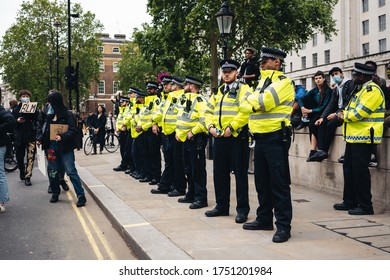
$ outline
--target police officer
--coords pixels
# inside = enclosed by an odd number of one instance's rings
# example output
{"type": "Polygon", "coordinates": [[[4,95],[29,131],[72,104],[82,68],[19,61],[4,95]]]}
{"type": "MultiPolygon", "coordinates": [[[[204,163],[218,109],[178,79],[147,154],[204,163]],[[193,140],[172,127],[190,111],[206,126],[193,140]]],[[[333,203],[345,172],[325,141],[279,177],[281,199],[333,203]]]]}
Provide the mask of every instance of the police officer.
{"type": "Polygon", "coordinates": [[[245,230],[273,230],[273,211],[275,214],[277,231],[274,235],[272,241],[278,243],[287,241],[290,237],[292,214],[288,152],[291,143],[290,124],[290,116],[294,99],[294,88],[290,79],[286,77],[281,70],[286,53],[278,49],[270,48],[262,48],[261,67],[261,78],[257,87],[253,94],[248,93],[240,106],[240,110],[245,113],[250,113],[249,122],[249,129],[254,135],[256,142],[254,153],[254,164],[255,182],[259,205],[257,209],[257,216],[255,221],[242,225],[245,230]]]}
{"type": "Polygon", "coordinates": [[[125,161],[126,143],[128,134],[126,126],[124,123],[124,120],[125,110],[128,110],[129,98],[125,96],[121,96],[119,99],[119,105],[120,105],[116,123],[116,130],[118,134],[120,147],[121,161],[120,165],[112,169],[115,171],[125,171],[127,168],[127,164],[125,161]]]}
{"type": "Polygon", "coordinates": [[[237,78],[239,63],[229,59],[221,61],[222,78],[224,82],[219,88],[217,93],[211,96],[208,102],[208,107],[206,113],[206,125],[210,133],[214,138],[213,154],[214,186],[217,206],[204,214],[209,217],[222,216],[229,215],[230,199],[230,176],[231,170],[234,170],[236,181],[237,212],[236,223],[245,223],[249,212],[248,181],[249,154],[248,135],[248,123],[249,113],[243,113],[239,111],[239,102],[251,88],[247,85],[238,82],[237,78]]]}
{"type": "Polygon", "coordinates": [[[203,82],[200,78],[188,75],[186,75],[184,90],[186,94],[183,100],[183,108],[179,111],[176,129],[176,140],[183,143],[183,156],[184,168],[188,183],[188,191],[184,198],[177,200],[182,203],[191,203],[189,209],[198,209],[208,206],[207,199],[207,190],[206,188],[207,180],[205,150],[207,139],[205,123],[205,119],[206,101],[199,92],[203,82]]]}
{"type": "MultiPolygon", "coordinates": [[[[171,186],[174,186],[175,170],[175,147],[175,143],[178,143],[175,138],[176,121],[178,112],[177,101],[177,95],[185,93],[183,89],[177,91],[177,83],[183,85],[184,81],[177,77],[168,77],[164,76],[162,81],[163,83],[163,92],[173,89],[162,103],[160,107],[153,115],[153,133],[159,136],[161,128],[162,136],[163,151],[164,157],[165,167],[163,172],[157,189],[153,189],[150,191],[154,194],[165,194],[170,193],[169,196],[177,196],[185,194],[185,188],[180,192],[176,189],[170,192],[171,186]]],[[[182,173],[184,177],[183,167],[181,167],[182,173]]]]}
{"type": "Polygon", "coordinates": [[[344,139],[346,143],[345,155],[343,165],[344,185],[343,202],[334,205],[335,210],[345,210],[351,215],[369,215],[374,214],[372,203],[371,186],[371,180],[369,166],[373,144],[380,144],[382,140],[385,105],[384,95],[379,86],[371,80],[375,72],[375,68],[359,63],[355,63],[353,73],[353,83],[362,87],[357,93],[353,95],[345,109],[338,113],[338,118],[344,121],[342,130],[344,139]]]}

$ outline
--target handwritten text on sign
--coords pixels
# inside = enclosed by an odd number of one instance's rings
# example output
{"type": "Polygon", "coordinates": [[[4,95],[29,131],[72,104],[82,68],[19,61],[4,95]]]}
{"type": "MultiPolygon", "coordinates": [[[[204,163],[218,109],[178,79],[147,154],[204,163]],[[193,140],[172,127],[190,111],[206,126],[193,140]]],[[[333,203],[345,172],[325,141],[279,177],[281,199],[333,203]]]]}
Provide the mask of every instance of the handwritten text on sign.
{"type": "Polygon", "coordinates": [[[20,113],[35,113],[35,112],[37,108],[37,102],[26,102],[28,103],[23,103],[19,112],[20,113]]]}

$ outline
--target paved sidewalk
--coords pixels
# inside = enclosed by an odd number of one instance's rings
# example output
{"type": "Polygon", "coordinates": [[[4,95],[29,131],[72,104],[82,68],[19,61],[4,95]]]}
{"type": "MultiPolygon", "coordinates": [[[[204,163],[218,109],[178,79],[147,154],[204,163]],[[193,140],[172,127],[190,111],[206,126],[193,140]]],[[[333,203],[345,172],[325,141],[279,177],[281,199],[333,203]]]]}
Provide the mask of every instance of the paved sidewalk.
{"type": "MultiPolygon", "coordinates": [[[[230,216],[209,218],[204,215],[205,210],[214,209],[215,203],[212,175],[212,162],[207,160],[209,207],[195,210],[188,209],[188,204],[177,203],[177,198],[159,194],[151,194],[150,189],[155,186],[139,182],[123,172],[116,172],[111,169],[120,163],[119,151],[113,154],[104,153],[100,155],[85,156],[81,150],[75,153],[80,176],[91,196],[95,198],[115,226],[141,259],[166,260],[188,260],[192,259],[201,260],[329,260],[347,259],[351,260],[368,259],[390,259],[390,213],[377,214],[370,216],[350,216],[346,212],[333,210],[331,205],[342,200],[337,196],[333,196],[308,189],[292,186],[293,211],[292,236],[287,243],[276,244],[271,241],[274,231],[248,231],[242,229],[242,224],[235,224],[235,184],[233,175],[230,216]]],[[[254,220],[257,206],[257,199],[253,175],[249,175],[250,203],[251,209],[248,222],[254,220]]]]}

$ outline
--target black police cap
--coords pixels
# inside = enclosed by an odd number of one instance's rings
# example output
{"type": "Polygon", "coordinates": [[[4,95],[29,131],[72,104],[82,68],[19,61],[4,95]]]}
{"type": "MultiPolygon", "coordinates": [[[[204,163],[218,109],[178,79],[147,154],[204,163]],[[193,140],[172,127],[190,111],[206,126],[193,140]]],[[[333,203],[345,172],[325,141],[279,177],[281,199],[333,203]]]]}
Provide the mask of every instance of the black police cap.
{"type": "Polygon", "coordinates": [[[121,103],[125,101],[128,102],[131,100],[129,98],[125,96],[121,96],[119,100],[120,104],[121,103]]]}
{"type": "Polygon", "coordinates": [[[222,70],[236,70],[240,67],[240,63],[234,60],[230,59],[225,59],[220,62],[220,66],[222,70]]]}
{"type": "Polygon", "coordinates": [[[128,91],[128,93],[136,93],[137,91],[141,91],[139,89],[134,87],[130,87],[128,91]]]}
{"type": "Polygon", "coordinates": [[[284,60],[287,55],[286,53],[281,50],[274,48],[268,48],[264,47],[262,48],[261,49],[261,60],[267,59],[270,58],[275,59],[279,59],[284,60]]]}
{"type": "Polygon", "coordinates": [[[161,80],[163,84],[171,83],[172,81],[172,77],[170,76],[163,76],[162,75],[161,80]]]}
{"type": "Polygon", "coordinates": [[[374,75],[375,73],[375,69],[373,67],[360,63],[356,63],[355,62],[354,67],[352,74],[356,74],[359,73],[365,75],[374,75]]]}
{"type": "Polygon", "coordinates": [[[158,86],[158,83],[154,81],[147,81],[149,82],[145,82],[147,83],[145,84],[147,89],[150,88],[156,88],[157,90],[158,86]]]}
{"type": "Polygon", "coordinates": [[[184,86],[184,81],[186,81],[182,78],[177,76],[172,76],[172,83],[182,86],[184,86]]]}
{"type": "Polygon", "coordinates": [[[330,77],[334,72],[338,72],[342,73],[342,71],[340,67],[333,67],[329,72],[330,77]]]}
{"type": "Polygon", "coordinates": [[[188,75],[186,75],[185,78],[185,83],[188,83],[197,85],[202,86],[204,81],[199,78],[194,76],[188,75]]]}

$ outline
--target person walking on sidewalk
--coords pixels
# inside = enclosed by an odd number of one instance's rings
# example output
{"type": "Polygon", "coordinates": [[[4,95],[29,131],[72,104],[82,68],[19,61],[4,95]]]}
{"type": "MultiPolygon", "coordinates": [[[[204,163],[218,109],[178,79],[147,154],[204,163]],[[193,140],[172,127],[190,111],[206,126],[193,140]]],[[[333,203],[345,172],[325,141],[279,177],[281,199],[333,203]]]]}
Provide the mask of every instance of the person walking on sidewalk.
{"type": "Polygon", "coordinates": [[[101,155],[104,147],[104,143],[106,134],[106,132],[105,128],[107,119],[105,112],[105,108],[102,105],[98,105],[97,110],[96,116],[93,123],[93,134],[94,132],[93,139],[93,154],[97,154],[97,144],[99,144],[99,152],[101,155]]]}
{"type": "Polygon", "coordinates": [[[10,112],[5,110],[3,106],[0,105],[0,213],[6,212],[5,203],[9,201],[9,196],[8,183],[4,167],[5,158],[6,154],[7,146],[10,140],[8,134],[13,132],[16,125],[16,121],[10,112]]]}
{"type": "Polygon", "coordinates": [[[19,93],[20,102],[16,108],[12,113],[14,117],[17,122],[14,135],[16,152],[16,157],[20,174],[20,179],[25,181],[25,186],[31,186],[31,180],[35,156],[35,144],[36,129],[38,114],[38,110],[32,110],[28,113],[24,112],[20,112],[21,108],[30,102],[32,95],[30,91],[26,90],[21,90],[19,93]],[[27,163],[25,166],[25,157],[27,151],[27,163]]]}
{"type": "Polygon", "coordinates": [[[77,146],[77,129],[76,120],[72,112],[71,112],[65,106],[60,92],[53,92],[48,95],[48,101],[50,105],[47,116],[46,122],[41,133],[37,135],[37,144],[42,146],[46,151],[48,163],[48,174],[50,185],[52,189],[52,196],[49,202],[54,203],[58,202],[60,193],[60,188],[58,166],[59,160],[63,164],[66,173],[69,177],[75,190],[78,199],[77,203],[77,207],[83,207],[86,203],[85,193],[75,165],[75,159],[74,150],[77,146]]]}
{"type": "Polygon", "coordinates": [[[270,48],[262,48],[261,67],[261,77],[257,89],[252,93],[248,92],[247,96],[240,105],[240,110],[244,113],[250,113],[249,120],[249,129],[254,135],[256,142],[254,153],[255,183],[259,203],[256,220],[252,222],[243,224],[243,228],[247,230],[273,230],[273,218],[275,214],[277,230],[273,237],[272,241],[278,243],[287,242],[291,235],[292,208],[288,156],[291,141],[290,118],[295,91],[291,80],[281,71],[286,53],[278,49],[270,48]]]}
{"type": "Polygon", "coordinates": [[[338,113],[338,118],[343,121],[343,137],[346,144],[345,155],[343,165],[344,185],[343,198],[343,202],[334,204],[334,209],[347,211],[351,215],[370,215],[374,214],[372,203],[371,186],[371,178],[369,168],[369,164],[371,159],[372,145],[377,145],[381,143],[383,135],[383,127],[385,107],[385,101],[383,92],[377,84],[372,81],[375,70],[373,67],[359,63],[355,63],[353,72],[352,72],[354,84],[362,87],[358,92],[354,93],[345,109],[338,113]]]}
{"type": "Polygon", "coordinates": [[[209,98],[206,113],[206,125],[210,133],[214,138],[213,154],[214,186],[217,206],[212,210],[205,212],[206,217],[224,216],[229,215],[230,199],[230,174],[233,169],[236,180],[237,215],[235,219],[236,223],[245,223],[250,209],[249,205],[248,184],[249,153],[248,124],[249,113],[243,113],[239,111],[239,102],[251,89],[248,85],[240,84],[237,78],[239,63],[236,61],[228,59],[220,62],[224,84],[219,87],[218,92],[209,98]]]}

